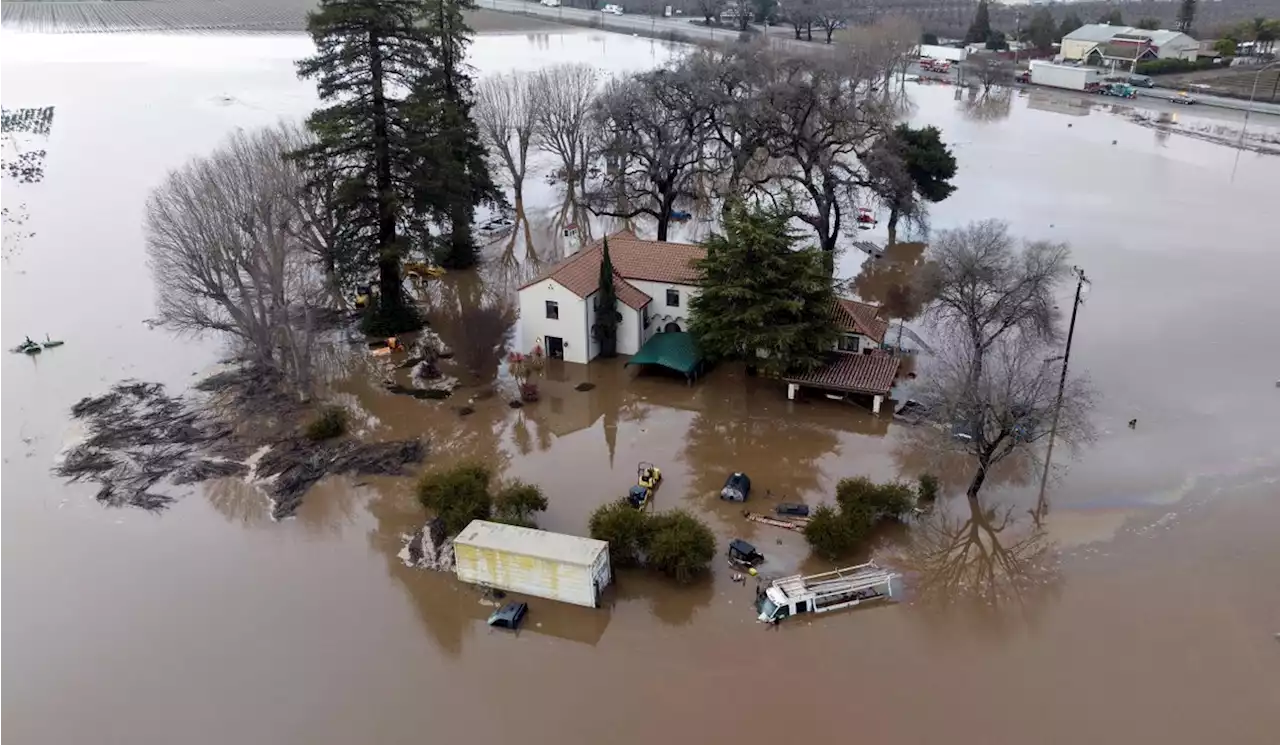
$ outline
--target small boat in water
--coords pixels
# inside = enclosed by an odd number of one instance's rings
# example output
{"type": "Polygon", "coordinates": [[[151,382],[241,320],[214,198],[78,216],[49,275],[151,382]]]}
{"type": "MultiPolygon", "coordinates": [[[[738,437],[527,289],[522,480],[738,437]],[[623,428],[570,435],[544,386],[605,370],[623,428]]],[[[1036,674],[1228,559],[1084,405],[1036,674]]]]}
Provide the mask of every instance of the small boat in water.
{"type": "Polygon", "coordinates": [[[52,340],[47,333],[46,336],[46,340],[42,344],[43,348],[47,349],[62,346],[65,342],[62,340],[52,340]]]}

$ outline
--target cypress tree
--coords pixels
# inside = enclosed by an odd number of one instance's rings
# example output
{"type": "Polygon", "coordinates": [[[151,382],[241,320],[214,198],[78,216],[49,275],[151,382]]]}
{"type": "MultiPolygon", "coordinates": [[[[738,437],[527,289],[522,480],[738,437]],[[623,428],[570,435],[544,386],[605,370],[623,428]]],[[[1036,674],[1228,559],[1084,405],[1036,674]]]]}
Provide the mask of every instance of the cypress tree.
{"type": "Polygon", "coordinates": [[[606,238],[603,244],[599,283],[596,297],[595,322],[592,329],[593,335],[600,346],[600,357],[610,358],[616,356],[617,329],[619,318],[616,293],[613,281],[614,271],[606,238]]]}

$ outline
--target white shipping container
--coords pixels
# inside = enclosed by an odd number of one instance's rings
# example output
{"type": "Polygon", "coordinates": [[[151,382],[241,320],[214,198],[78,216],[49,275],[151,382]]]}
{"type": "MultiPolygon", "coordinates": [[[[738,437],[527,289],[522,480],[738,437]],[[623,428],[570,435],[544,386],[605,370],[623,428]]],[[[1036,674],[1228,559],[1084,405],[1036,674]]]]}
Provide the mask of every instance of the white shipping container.
{"type": "Polygon", "coordinates": [[[1066,65],[1060,65],[1037,61],[1030,64],[1030,81],[1034,84],[1080,91],[1085,90],[1088,84],[1100,82],[1102,78],[1102,71],[1094,68],[1066,65]]]}
{"type": "Polygon", "coordinates": [[[612,579],[607,542],[574,536],[474,519],[454,540],[455,570],[457,577],[464,582],[590,607],[597,607],[601,593],[612,579]]]}
{"type": "Polygon", "coordinates": [[[919,48],[919,57],[941,60],[947,60],[953,62],[963,62],[967,56],[967,50],[963,48],[935,45],[921,45],[919,48]]]}

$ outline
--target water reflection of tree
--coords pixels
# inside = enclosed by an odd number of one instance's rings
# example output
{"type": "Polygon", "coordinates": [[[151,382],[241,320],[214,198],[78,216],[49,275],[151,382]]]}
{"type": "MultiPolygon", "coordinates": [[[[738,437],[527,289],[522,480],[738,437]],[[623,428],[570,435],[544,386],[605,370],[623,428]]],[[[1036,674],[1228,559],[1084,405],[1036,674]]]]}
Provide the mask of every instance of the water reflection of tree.
{"type": "Polygon", "coordinates": [[[992,122],[1007,118],[1011,111],[1012,89],[1005,87],[994,87],[983,92],[979,92],[975,89],[970,89],[969,94],[961,101],[961,112],[970,120],[982,122],[992,122]]]}
{"type": "Polygon", "coordinates": [[[909,320],[921,314],[924,299],[915,289],[917,272],[925,264],[924,253],[926,247],[924,243],[898,243],[887,247],[882,258],[864,261],[861,271],[853,280],[853,291],[864,301],[882,305],[887,317],[894,320],[909,320]]]}
{"type": "Polygon", "coordinates": [[[687,585],[678,585],[665,578],[640,569],[620,570],[615,577],[617,600],[624,601],[647,599],[652,613],[662,623],[673,626],[681,626],[689,624],[701,609],[708,606],[714,595],[714,581],[708,576],[687,585]]]}
{"type": "Polygon", "coordinates": [[[970,620],[979,628],[998,631],[1012,622],[1034,622],[1060,591],[1063,583],[1058,556],[1043,529],[1028,520],[1016,521],[1014,507],[983,507],[977,499],[969,499],[967,515],[940,509],[922,518],[911,530],[911,538],[898,563],[907,573],[910,591],[931,614],[932,618],[952,627],[955,620],[970,620]]]}

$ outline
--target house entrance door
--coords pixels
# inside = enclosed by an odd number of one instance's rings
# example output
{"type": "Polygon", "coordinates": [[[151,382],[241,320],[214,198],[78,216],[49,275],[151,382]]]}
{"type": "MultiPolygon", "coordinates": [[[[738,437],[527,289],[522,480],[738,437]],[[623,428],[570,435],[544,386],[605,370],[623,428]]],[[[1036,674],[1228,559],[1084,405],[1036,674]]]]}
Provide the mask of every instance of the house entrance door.
{"type": "Polygon", "coordinates": [[[547,355],[549,359],[563,359],[564,355],[563,348],[563,339],[559,337],[548,336],[545,338],[546,344],[547,355]]]}

